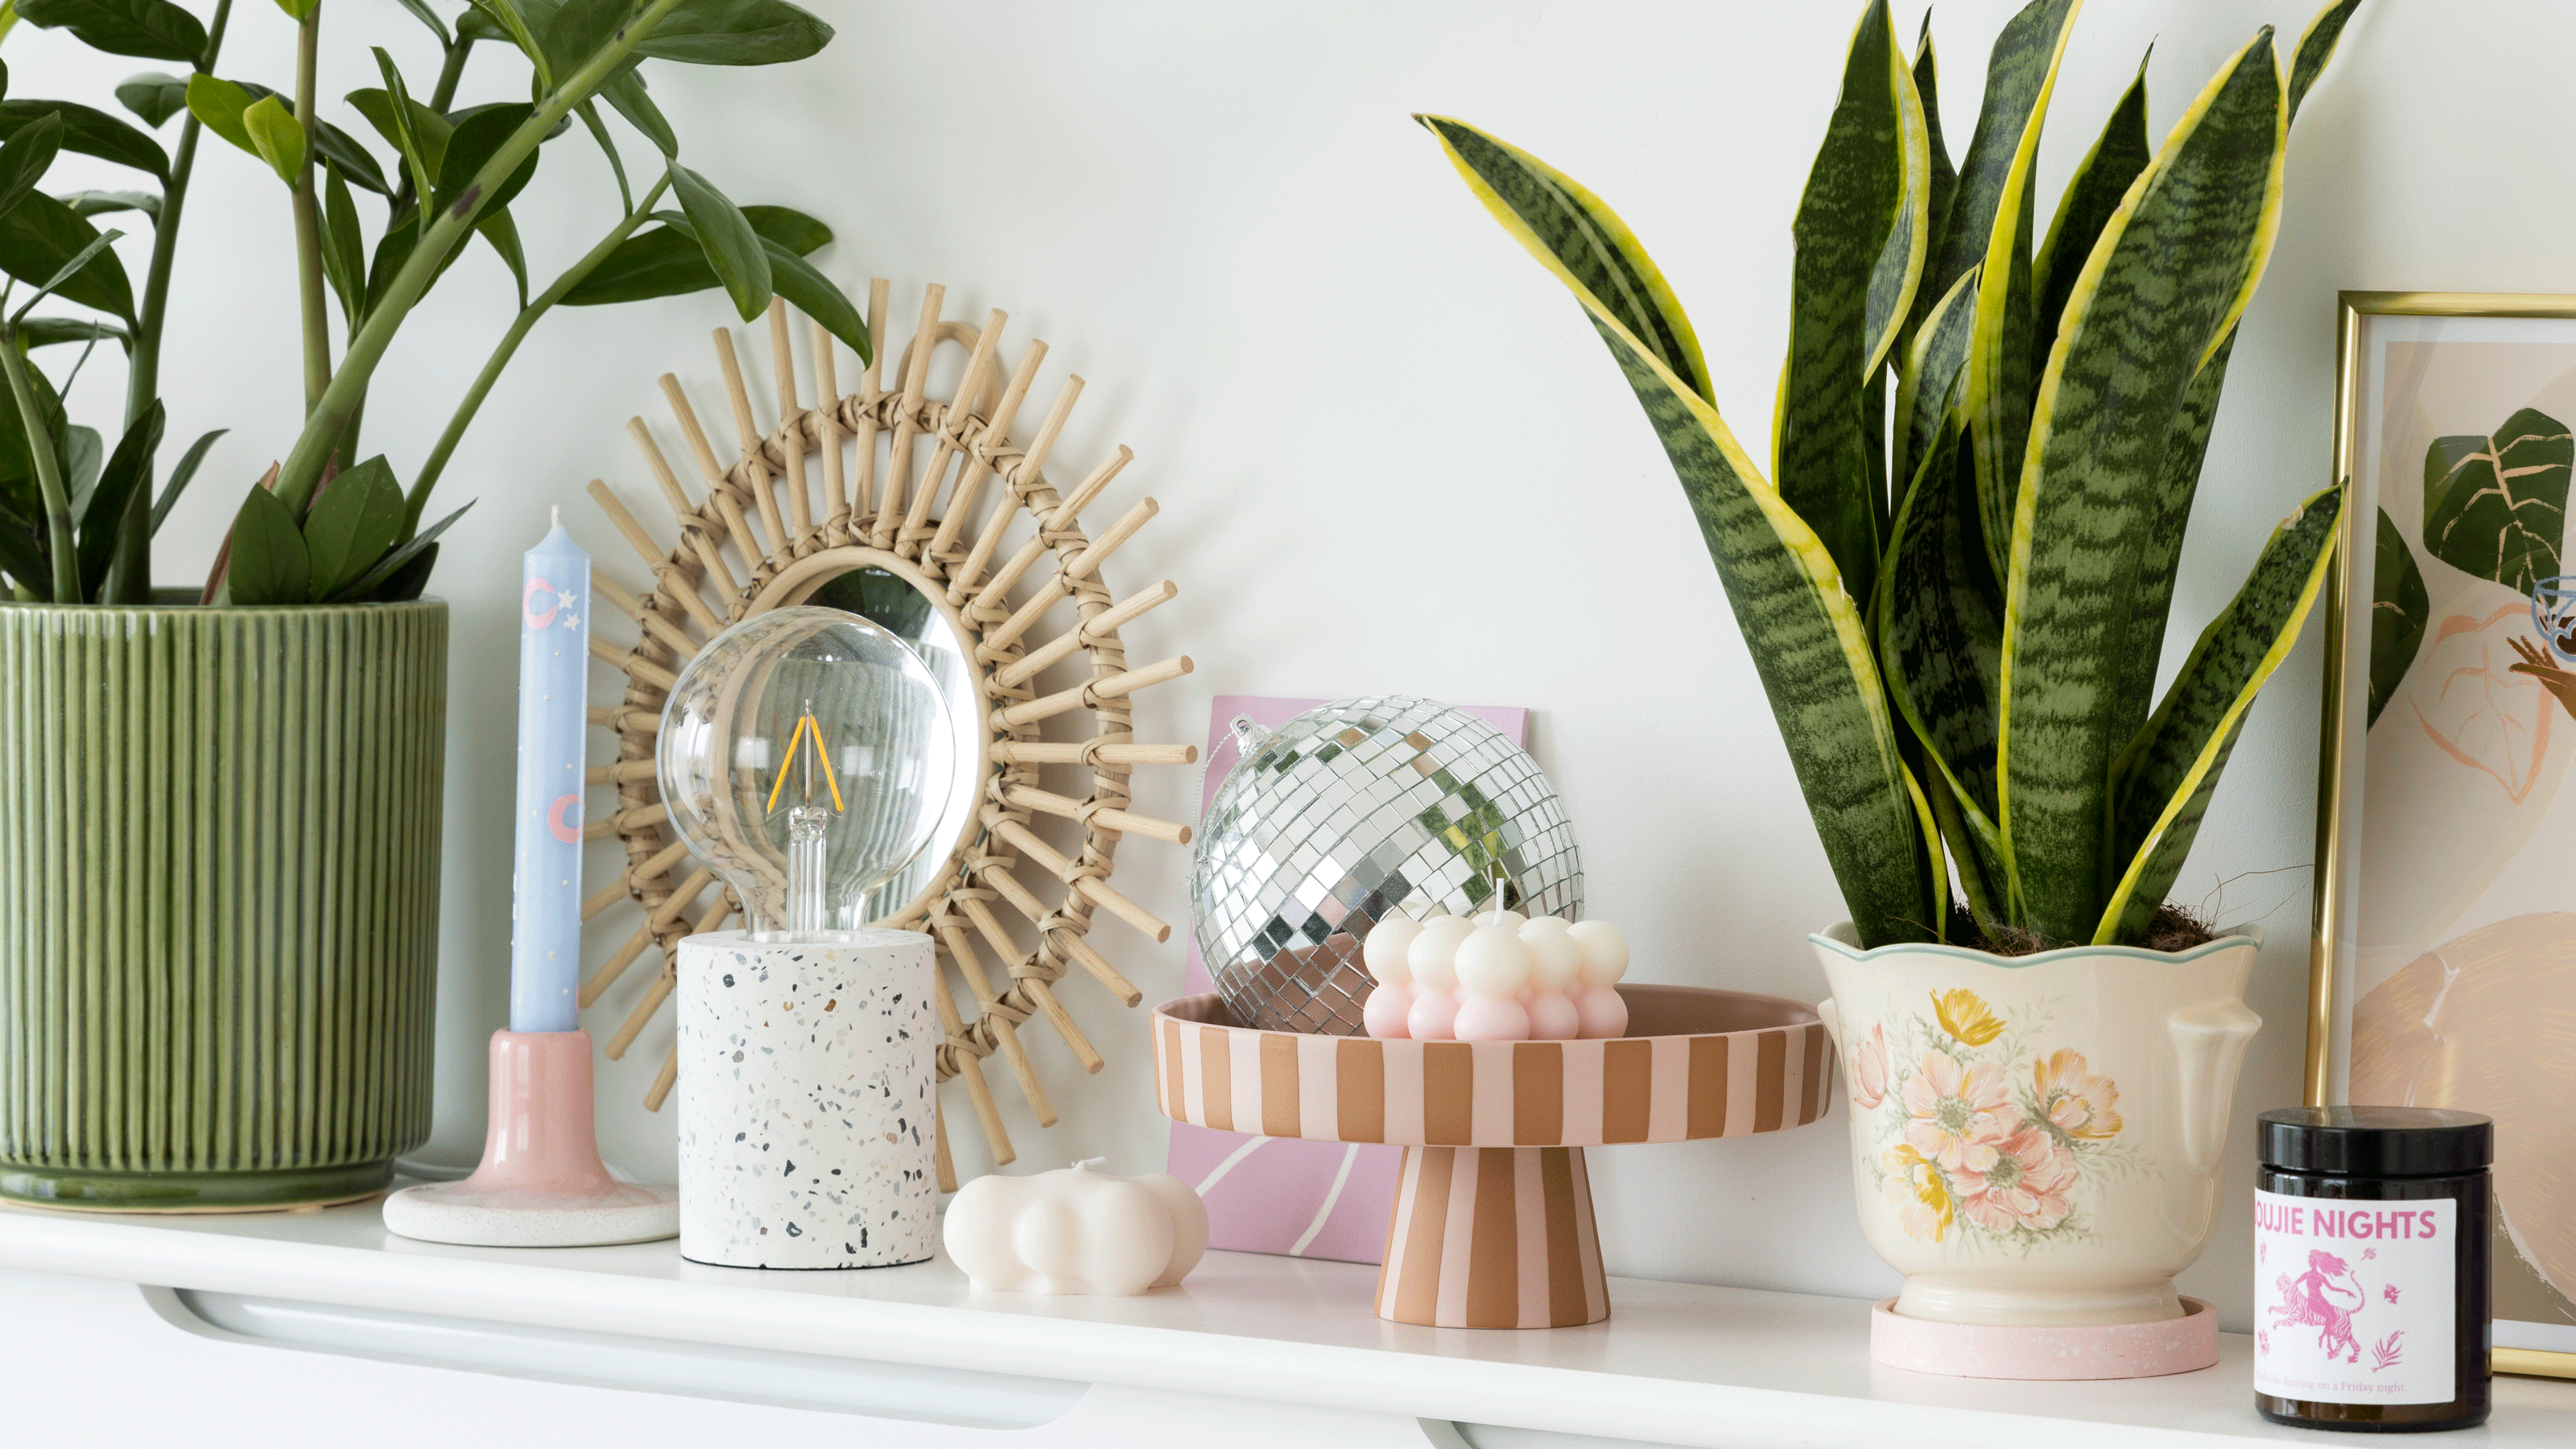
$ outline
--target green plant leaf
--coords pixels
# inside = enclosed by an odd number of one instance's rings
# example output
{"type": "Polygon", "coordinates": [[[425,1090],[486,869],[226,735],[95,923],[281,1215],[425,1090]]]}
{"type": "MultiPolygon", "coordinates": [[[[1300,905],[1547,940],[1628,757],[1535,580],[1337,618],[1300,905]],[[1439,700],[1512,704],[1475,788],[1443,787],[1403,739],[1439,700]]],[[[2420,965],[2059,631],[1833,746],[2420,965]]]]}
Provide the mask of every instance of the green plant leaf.
{"type": "MultiPolygon", "coordinates": [[[[45,285],[101,238],[99,232],[67,206],[40,191],[32,191],[0,218],[0,270],[22,281],[45,285]]],[[[67,300],[107,312],[131,324],[135,318],[130,281],[113,249],[91,252],[76,274],[49,288],[67,300]]]]}
{"type": "Polygon", "coordinates": [[[363,319],[367,286],[365,250],[361,225],[348,186],[338,169],[332,169],[326,182],[321,213],[320,257],[325,277],[342,307],[348,330],[354,333],[363,319]]]}
{"type": "Polygon", "coordinates": [[[21,345],[30,348],[73,342],[89,342],[99,340],[114,340],[122,346],[130,344],[130,336],[125,330],[112,324],[95,320],[51,317],[30,317],[13,324],[21,345]]]}
{"type": "Polygon", "coordinates": [[[421,560],[435,558],[437,539],[474,505],[471,501],[385,555],[361,577],[343,589],[336,600],[371,599],[398,601],[418,597],[427,577],[429,565],[421,560]],[[396,593],[396,589],[408,586],[409,593],[396,593]]]}
{"type": "MultiPolygon", "coordinates": [[[[561,306],[607,305],[691,293],[720,285],[683,214],[656,212],[665,224],[633,233],[561,299],[561,306]]],[[[811,216],[783,207],[752,205],[741,209],[761,240],[802,256],[831,241],[830,228],[811,216]]]]}
{"type": "Polygon", "coordinates": [[[11,581],[26,590],[27,595],[33,602],[51,602],[51,567],[38,536],[38,529],[34,522],[20,515],[4,501],[0,501],[0,573],[5,573],[11,581]]]}
{"type": "Polygon", "coordinates": [[[570,75],[578,69],[615,36],[634,8],[633,0],[565,0],[536,32],[555,74],[570,75]]]}
{"type": "Polygon", "coordinates": [[[2280,83],[2268,28],[2237,53],[2200,94],[2105,229],[2071,295],[2062,341],[2042,382],[2013,516],[2003,651],[2001,810],[2017,910],[2026,926],[2053,940],[2088,939],[2099,921],[2114,859],[2108,838],[2110,765],[2127,740],[2114,732],[2123,713],[2122,674],[2150,632],[2139,627],[2142,560],[2168,505],[2164,456],[2193,378],[2226,343],[2261,273],[2277,229],[2285,133],[2280,83]]]}
{"type": "Polygon", "coordinates": [[[186,100],[189,111],[206,127],[242,151],[255,155],[259,154],[242,117],[256,98],[243,85],[206,74],[198,74],[189,79],[186,90],[186,100]]]}
{"type": "Polygon", "coordinates": [[[229,430],[214,429],[200,436],[189,448],[172,471],[152,509],[149,518],[149,530],[156,536],[177,501],[195,475],[212,445],[229,430]]]}
{"type": "Polygon", "coordinates": [[[244,110],[242,120],[255,151],[283,181],[292,184],[305,163],[307,146],[303,128],[277,96],[272,95],[258,100],[244,110]]]}
{"type": "Polygon", "coordinates": [[[529,299],[527,266],[519,234],[509,211],[503,208],[487,212],[477,220],[476,230],[502,259],[514,277],[519,308],[526,309],[529,299]]]}
{"type": "Polygon", "coordinates": [[[2135,178],[2144,170],[2154,155],[2148,129],[2146,61],[2143,57],[2135,80],[2115,106],[2103,130],[2065,187],[2055,217],[2031,270],[2034,298],[2032,366],[2029,375],[2034,391],[2056,339],[2066,303],[2084,263],[2135,178]]]}
{"type": "Polygon", "coordinates": [[[48,117],[18,130],[0,145],[0,217],[4,217],[24,198],[32,193],[59,153],[64,128],[59,118],[48,117]]]}
{"type": "Polygon", "coordinates": [[[64,28],[92,49],[138,58],[194,63],[204,54],[208,33],[193,15],[167,0],[18,0],[17,16],[41,28],[64,28]]]}
{"type": "Polygon", "coordinates": [[[1713,406],[1623,324],[1617,311],[1583,284],[1541,236],[1563,224],[1544,210],[1568,195],[1599,214],[1580,233],[1633,249],[1619,270],[1633,276],[1655,273],[1630,231],[1586,192],[1508,190],[1489,184],[1436,126],[1459,174],[1505,229],[1574,292],[1636,392],[1682,483],[1765,688],[1823,845],[1864,944],[1928,938],[1934,918],[1921,867],[1928,849],[1870,640],[1828,549],[1752,465],[1713,406]],[[1541,209],[1538,219],[1515,208],[1523,200],[1541,209]]]}
{"type": "Polygon", "coordinates": [[[2115,860],[2121,873],[2090,939],[2099,944],[2137,942],[2178,876],[2255,695],[2290,651],[2322,587],[2340,530],[2345,498],[2340,484],[2314,494],[2271,535],[2244,586],[2203,633],[2163,703],[2114,767],[2113,790],[2115,860]]]}
{"type": "Polygon", "coordinates": [[[64,430],[64,439],[60,452],[61,471],[65,479],[75,520],[86,514],[89,499],[100,478],[106,459],[106,449],[102,435],[94,428],[72,424],[64,430]]]}
{"type": "MultiPolygon", "coordinates": [[[[1957,173],[1943,137],[1937,95],[1937,54],[1930,28],[1931,11],[1927,8],[1922,18],[1913,75],[1925,123],[1928,159],[1930,164],[1928,209],[1929,237],[1940,238],[1957,184],[1957,173]]],[[[1907,337],[1899,341],[1900,355],[1910,350],[1910,326],[1907,337]]],[[[1926,279],[1931,258],[1927,248],[1926,279]]]]}
{"type": "Polygon", "coordinates": [[[2235,339],[2232,331],[2194,375],[2171,422],[2154,486],[2140,502],[2142,512],[2135,554],[2127,573],[2132,622],[2119,658],[2113,661],[2114,697],[2107,727],[2114,741],[2130,739],[2141,728],[2152,705],[2184,539],[2235,339]]]}
{"type": "Polygon", "coordinates": [[[710,267],[723,285],[743,321],[753,321],[766,309],[774,287],[768,254],[742,211],[697,173],[675,162],[666,163],[673,187],[710,267]]]}
{"type": "Polygon", "coordinates": [[[160,213],[161,200],[158,194],[135,191],[84,190],[62,194],[59,198],[77,215],[86,217],[123,211],[137,211],[157,221],[160,213]]]}
{"type": "Polygon", "coordinates": [[[1792,231],[1795,249],[1790,296],[1790,338],[1775,432],[1776,476],[1780,497],[1823,538],[1855,599],[1870,596],[1888,511],[1871,466],[1871,434],[1883,428],[1884,404],[1871,416],[1865,405],[1888,348],[1909,313],[1928,231],[1929,149],[1921,109],[1884,0],[1873,0],[1855,29],[1836,106],[1809,175],[1792,231]]]}
{"type": "Polygon", "coordinates": [[[78,559],[83,598],[98,599],[117,549],[120,524],[124,522],[139,489],[148,498],[151,485],[152,461],[162,438],[165,420],[162,402],[155,399],[131,425],[103,467],[78,516],[78,559]]]}
{"type": "Polygon", "coordinates": [[[2576,462],[2576,445],[2566,425],[2534,408],[2517,409],[2493,434],[2440,436],[2427,449],[2424,465],[2424,546],[2433,557],[2475,576],[2530,595],[2539,580],[2563,574],[2558,541],[2564,536],[2572,462],[2576,462]]]}
{"type": "Polygon", "coordinates": [[[351,92],[346,98],[401,155],[410,171],[414,193],[424,204],[433,191],[454,127],[445,117],[412,100],[397,67],[380,47],[373,52],[387,87],[382,90],[364,89],[351,92]]]}
{"type": "Polygon", "coordinates": [[[489,19],[510,42],[518,47],[536,70],[538,92],[542,94],[553,89],[552,71],[547,56],[514,0],[470,0],[474,10],[489,19]]]}
{"type": "Polygon", "coordinates": [[[246,497],[231,529],[229,562],[224,585],[228,603],[242,607],[300,604],[308,602],[311,564],[307,545],[290,509],[266,488],[253,487],[246,497]]]}
{"type": "Polygon", "coordinates": [[[423,0],[397,0],[402,7],[423,23],[436,37],[442,50],[452,47],[456,40],[445,23],[423,0]]]}
{"type": "Polygon", "coordinates": [[[326,121],[318,122],[315,149],[317,158],[334,172],[354,184],[382,196],[391,197],[392,191],[374,157],[351,134],[326,121]]]}
{"type": "Polygon", "coordinates": [[[139,72],[119,83],[114,92],[120,104],[145,122],[148,127],[157,129],[171,117],[186,109],[186,79],[164,72],[139,72]]]}
{"type": "Polygon", "coordinates": [[[2402,529],[2383,507],[2377,513],[2373,604],[2371,613],[2370,662],[2366,729],[2374,724],[2406,675],[2418,654],[2429,621],[2430,601],[2422,573],[2402,529]]]}
{"type": "Polygon", "coordinates": [[[863,364],[872,359],[864,318],[843,290],[816,268],[789,249],[763,237],[762,246],[768,258],[775,292],[811,319],[822,323],[832,334],[857,353],[863,364]]]}
{"type": "Polygon", "coordinates": [[[320,7],[321,0],[275,0],[280,9],[291,18],[301,23],[320,7]]]}
{"type": "Polygon", "coordinates": [[[2313,18],[2295,51],[2287,97],[2287,114],[2293,119],[2303,99],[2329,62],[2347,22],[2358,8],[2361,0],[2336,0],[2313,18]]]}
{"type": "Polygon", "coordinates": [[[150,136],[126,122],[103,111],[65,101],[35,99],[0,101],[0,136],[14,135],[18,130],[48,115],[59,117],[64,127],[60,148],[138,169],[158,178],[167,177],[168,157],[150,136]]]}
{"type": "Polygon", "coordinates": [[[309,597],[316,602],[329,599],[370,571],[393,546],[400,533],[405,512],[405,495],[381,454],[340,473],[314,502],[302,533],[309,557],[309,597]]]}
{"type": "MultiPolygon", "coordinates": [[[[1938,301],[1913,336],[1901,370],[1895,409],[1897,477],[1909,481],[1959,401],[1954,385],[1964,370],[1975,313],[1977,271],[1973,270],[1953,283],[1948,295],[1938,301]]],[[[1967,539],[1979,556],[1984,552],[1980,534],[1973,526],[1967,539]]]]}
{"type": "Polygon", "coordinates": [[[29,295],[9,320],[13,326],[46,297],[54,293],[77,276],[114,241],[123,236],[121,231],[111,230],[88,241],[81,251],[65,261],[29,295]]]}
{"type": "Polygon", "coordinates": [[[631,214],[634,209],[633,195],[619,151],[594,102],[586,99],[574,108],[575,114],[579,117],[610,165],[620,194],[621,214],[631,214]]]}
{"type": "Polygon", "coordinates": [[[640,72],[629,72],[614,78],[601,88],[600,95],[668,158],[678,155],[679,147],[675,132],[647,92],[640,72]]]}
{"type": "MultiPolygon", "coordinates": [[[[17,407],[0,405],[0,497],[12,497],[23,484],[23,496],[15,497],[22,517],[41,520],[44,511],[33,481],[35,471],[30,442],[17,407]]],[[[46,436],[37,443],[53,450],[60,459],[68,423],[60,397],[42,368],[28,367],[28,380],[36,401],[38,414],[45,420],[46,436]]]]}
{"type": "Polygon", "coordinates": [[[483,195],[475,188],[475,177],[516,131],[532,117],[535,108],[523,102],[483,107],[458,120],[440,163],[432,210],[460,215],[491,212],[507,206],[535,175],[541,150],[533,150],[491,195],[483,195]]]}
{"type": "MultiPolygon", "coordinates": [[[[401,224],[398,217],[379,239],[369,264],[364,310],[371,314],[383,300],[392,282],[417,246],[419,228],[401,224]]],[[[437,277],[429,284],[434,287],[437,277]]]]}
{"type": "Polygon", "coordinates": [[[784,0],[685,0],[632,51],[641,56],[701,65],[768,65],[804,59],[822,50],[832,38],[834,29],[816,16],[784,0]]]}

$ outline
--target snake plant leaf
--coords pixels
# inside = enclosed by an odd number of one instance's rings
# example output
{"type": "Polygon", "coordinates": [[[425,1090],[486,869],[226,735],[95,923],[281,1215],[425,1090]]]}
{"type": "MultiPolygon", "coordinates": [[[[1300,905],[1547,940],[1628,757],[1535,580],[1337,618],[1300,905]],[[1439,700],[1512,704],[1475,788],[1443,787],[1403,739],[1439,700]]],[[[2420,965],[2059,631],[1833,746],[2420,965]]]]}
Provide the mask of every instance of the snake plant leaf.
{"type": "Polygon", "coordinates": [[[2018,167],[2027,172],[2023,151],[2032,147],[2080,0],[2032,0],[2000,31],[1991,51],[1979,118],[1959,167],[1955,189],[1929,257],[1916,302],[1917,325],[1931,301],[1946,293],[1957,278],[1985,261],[1995,225],[2018,167]]]}
{"type": "Polygon", "coordinates": [[[2113,768],[2113,861],[2121,873],[2090,939],[2099,945],[2138,941],[2178,875],[2256,693],[2290,651],[2323,586],[2347,501],[2340,483],[2311,496],[2272,533],[2245,584],[2202,635],[2152,719],[2113,768]]]}
{"type": "Polygon", "coordinates": [[[1692,392],[1714,404],[1706,363],[1685,311],[1634,234],[1604,201],[1539,159],[1459,120],[1420,113],[1414,118],[1437,138],[1454,167],[1498,222],[1578,296],[1592,297],[1668,371],[1679,377],[1692,392]]]}
{"type": "Polygon", "coordinates": [[[2162,516],[2166,444],[2191,382],[2232,333],[2277,233],[2285,125],[2281,85],[2268,28],[2239,51],[2201,93],[2103,231],[2070,298],[2063,332],[2043,379],[2013,513],[2003,638],[1999,804],[2016,902],[2028,927],[2053,940],[2088,939],[2100,919],[2111,763],[2127,740],[2111,732],[2123,709],[2119,680],[2127,654],[2138,644],[2139,568],[2148,535],[2162,516]]]}
{"type": "Polygon", "coordinates": [[[2493,435],[2440,436],[2428,447],[2424,465],[2424,544],[2433,557],[2476,576],[2530,595],[2538,580],[2562,574],[2558,541],[2564,534],[2571,468],[2576,449],[2567,426],[2533,408],[2516,410],[2493,435]]]}
{"type": "Polygon", "coordinates": [[[2375,722],[2414,662],[2426,630],[2430,610],[2429,595],[2420,568],[2403,531],[2383,507],[2377,510],[2377,520],[2370,644],[2370,665],[2366,729],[2375,722]]]}
{"type": "MultiPolygon", "coordinates": [[[[1910,480],[1957,404],[1954,387],[1965,364],[1973,321],[1977,273],[1973,270],[1953,284],[1949,293],[1937,302],[1913,338],[1901,371],[1895,409],[1898,477],[1910,480]]],[[[1982,553],[1982,539],[1969,540],[1982,553]]]]}
{"type": "Polygon", "coordinates": [[[2031,384],[2035,388],[2056,339],[2064,309],[2087,257],[2136,177],[2145,170],[2154,152],[2148,129],[2147,58],[2142,58],[2136,78],[2115,106],[2101,133],[2066,185],[2055,216],[2031,268],[2034,303],[2031,384]]]}
{"type": "MultiPolygon", "coordinates": [[[[1921,22],[1916,60],[1912,72],[1924,118],[1929,162],[1928,237],[1940,237],[1957,182],[1957,172],[1942,135],[1937,95],[1937,54],[1930,27],[1930,11],[1928,7],[1921,22]]],[[[1907,341],[1899,341],[1900,354],[1909,349],[1907,341]]]]}
{"type": "Polygon", "coordinates": [[[1890,21],[1886,0],[1873,0],[1855,28],[1837,101],[1794,220],[1789,344],[1775,444],[1778,494],[1824,541],[1855,598],[1868,598],[1881,548],[1884,490],[1874,485],[1869,435],[1883,426],[1884,406],[1873,416],[1865,406],[1871,383],[1909,310],[1925,241],[1929,162],[1920,104],[1890,21]],[[1901,247],[1907,259],[1900,267],[1888,261],[1901,247]]]}
{"type": "Polygon", "coordinates": [[[2359,6],[2361,0],[2336,0],[2314,18],[2302,36],[2294,55],[2287,100],[2288,113],[2293,119],[2304,97],[2327,65],[2348,22],[2359,6]]]}

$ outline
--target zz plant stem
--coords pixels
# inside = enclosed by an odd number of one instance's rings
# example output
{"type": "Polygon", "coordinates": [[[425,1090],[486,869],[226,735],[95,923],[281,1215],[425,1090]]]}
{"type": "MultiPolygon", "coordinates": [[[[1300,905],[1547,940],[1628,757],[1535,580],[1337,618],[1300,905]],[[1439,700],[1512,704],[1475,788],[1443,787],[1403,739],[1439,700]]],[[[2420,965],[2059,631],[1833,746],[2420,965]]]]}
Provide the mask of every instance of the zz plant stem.
{"type": "Polygon", "coordinates": [[[415,534],[432,489],[492,387],[536,322],[603,262],[649,217],[653,205],[671,184],[667,171],[637,205],[595,246],[520,311],[473,381],[422,465],[408,492],[403,536],[415,534]]]}
{"type": "Polygon", "coordinates": [[[387,288],[387,294],[349,341],[338,373],[330,379],[281,467],[276,494],[299,517],[320,481],[321,471],[362,398],[374,370],[404,320],[437,273],[446,256],[471,233],[481,198],[493,194],[579,101],[596,92],[620,67],[628,53],[680,5],[682,0],[655,0],[573,73],[559,80],[532,114],[491,156],[459,199],[442,210],[387,288]]]}
{"type": "Polygon", "coordinates": [[[294,117],[303,134],[303,156],[293,183],[292,198],[306,409],[309,417],[331,380],[330,341],[315,181],[319,153],[320,121],[316,104],[319,23],[323,7],[317,4],[299,23],[294,117]]]}
{"type": "Polygon", "coordinates": [[[46,515],[48,551],[51,565],[53,600],[60,602],[77,602],[81,597],[79,566],[69,498],[52,448],[46,442],[51,433],[28,378],[26,360],[14,328],[0,325],[0,367],[6,371],[11,396],[30,444],[28,451],[32,458],[46,515]]]}
{"type": "MultiPolygon", "coordinates": [[[[183,209],[195,165],[202,124],[192,112],[184,117],[168,180],[164,187],[130,359],[126,424],[130,427],[159,395],[158,370],[170,285],[183,209]]],[[[212,74],[224,41],[232,0],[217,0],[205,53],[195,68],[199,73],[212,74]]]]}

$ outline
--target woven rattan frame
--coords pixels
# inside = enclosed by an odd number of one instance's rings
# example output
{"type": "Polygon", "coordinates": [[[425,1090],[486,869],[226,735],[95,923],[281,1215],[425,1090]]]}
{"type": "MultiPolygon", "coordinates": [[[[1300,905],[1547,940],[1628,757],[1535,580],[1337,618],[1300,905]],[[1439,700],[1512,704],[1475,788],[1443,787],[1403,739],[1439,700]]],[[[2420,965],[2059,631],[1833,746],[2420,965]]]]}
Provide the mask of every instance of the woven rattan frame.
{"type": "MultiPolygon", "coordinates": [[[[838,394],[831,334],[812,326],[817,408],[801,403],[785,304],[768,315],[780,423],[760,432],[730,330],[714,333],[740,452],[723,464],[674,375],[659,382],[705,494],[693,500],[641,417],[627,429],[680,528],[677,546],[664,547],[600,480],[588,491],[651,572],[652,587],[632,593],[600,571],[597,596],[638,623],[637,641],[623,647],[593,635],[591,651],[627,674],[622,702],[589,714],[617,737],[616,762],[589,770],[591,785],[615,787],[615,811],[586,825],[585,838],[622,840],[628,868],[584,902],[583,920],[641,912],[579,994],[589,1008],[651,950],[663,961],[606,1046],[621,1058],[674,990],[677,941],[721,926],[740,907],[674,836],[658,792],[654,754],[663,703],[685,661],[715,633],[749,615],[803,601],[831,577],[870,565],[897,574],[929,597],[970,651],[991,753],[984,800],[927,889],[879,924],[931,933],[943,962],[936,1002],[947,1035],[937,1054],[940,1081],[961,1078],[997,1165],[1016,1157],[980,1064],[999,1052],[1043,1127],[1058,1117],[1018,1031],[1041,1016],[1088,1072],[1104,1063],[1055,995],[1056,983],[1077,966],[1131,1008],[1141,995],[1087,938],[1101,912],[1161,943],[1171,928],[1108,884],[1124,834],[1187,844],[1189,827],[1130,812],[1129,776],[1136,765],[1194,763],[1196,747],[1135,742],[1127,697],[1192,669],[1186,655],[1131,669],[1118,629],[1177,593],[1169,581],[1116,600],[1099,566],[1157,512],[1144,498],[1093,537],[1079,518],[1133,456],[1124,446],[1062,494],[1042,471],[1083,384],[1070,376],[1026,445],[1009,438],[1047,349],[1032,340],[1005,381],[999,353],[1005,314],[994,310],[981,328],[941,318],[944,288],[928,286],[916,330],[883,386],[889,282],[872,285],[867,323],[874,356],[856,393],[838,394]],[[926,394],[932,352],[945,342],[968,350],[963,379],[947,402],[926,394]],[[1079,848],[1060,851],[1031,827],[1040,814],[1079,828],[1079,848]],[[1030,648],[1039,623],[1070,600],[1073,625],[1030,648]],[[1041,672],[1088,669],[1081,682],[1040,695],[1041,672]],[[1085,780],[1079,796],[1045,788],[1047,766],[1085,780]],[[961,1015],[949,987],[953,969],[976,1009],[961,1015]]],[[[674,1050],[644,1100],[657,1111],[677,1078],[674,1050]]],[[[957,1185],[942,1112],[937,1166],[943,1191],[957,1185]]]]}

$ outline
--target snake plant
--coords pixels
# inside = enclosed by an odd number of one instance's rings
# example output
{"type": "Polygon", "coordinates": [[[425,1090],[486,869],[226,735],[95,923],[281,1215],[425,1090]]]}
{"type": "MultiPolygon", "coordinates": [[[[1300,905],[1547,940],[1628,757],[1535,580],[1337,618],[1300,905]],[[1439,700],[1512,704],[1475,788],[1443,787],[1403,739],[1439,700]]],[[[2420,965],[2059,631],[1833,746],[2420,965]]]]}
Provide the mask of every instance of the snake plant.
{"type": "Polygon", "coordinates": [[[2246,583],[2207,628],[2159,702],[2153,694],[2184,532],[2237,329],[2277,236],[2288,125],[2360,0],[2341,0],[2316,17],[2283,67],[2268,26],[2227,60],[2157,146],[2149,138],[2143,66],[2067,186],[2045,234],[2037,230],[2033,163],[2078,0],[2031,0],[1994,41],[1977,127],[1955,168],[1939,130],[1929,18],[1909,60],[1884,0],[1860,16],[1835,105],[1793,224],[1790,326],[1766,474],[1721,418],[1692,324],[1635,235],[1602,200],[1530,154],[1452,118],[1418,116],[1492,215],[1576,296],[1626,376],[1678,474],[1755,662],[1828,857],[1865,946],[1907,940],[2141,942],[2179,871],[2255,694],[2290,648],[2320,590],[2345,505],[2340,483],[2310,497],[2269,536],[2246,583]]]}

